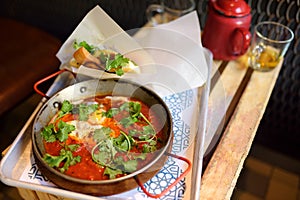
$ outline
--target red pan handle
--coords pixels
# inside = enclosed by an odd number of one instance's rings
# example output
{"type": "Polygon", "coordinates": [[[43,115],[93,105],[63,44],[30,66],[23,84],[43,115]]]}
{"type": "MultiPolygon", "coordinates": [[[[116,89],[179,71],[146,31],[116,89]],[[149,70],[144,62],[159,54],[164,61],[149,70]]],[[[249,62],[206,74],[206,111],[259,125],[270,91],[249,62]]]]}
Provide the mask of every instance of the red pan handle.
{"type": "Polygon", "coordinates": [[[61,74],[64,72],[71,72],[73,74],[72,72],[66,69],[61,69],[63,70],[60,70],[54,73],[49,75],[42,79],[38,81],[34,84],[34,87],[33,87],[36,92],[43,97],[50,98],[47,95],[40,90],[38,88],[39,85],[47,81],[52,78],[61,74]]]}
{"type": "Polygon", "coordinates": [[[152,198],[159,198],[163,196],[164,195],[182,179],[186,176],[191,169],[192,165],[190,161],[187,159],[183,157],[175,155],[175,154],[168,153],[164,153],[167,155],[176,158],[185,162],[189,165],[188,166],[186,170],[171,184],[164,190],[159,194],[152,194],[147,191],[143,184],[138,178],[139,177],[135,176],[135,179],[138,184],[146,195],[152,198]]]}

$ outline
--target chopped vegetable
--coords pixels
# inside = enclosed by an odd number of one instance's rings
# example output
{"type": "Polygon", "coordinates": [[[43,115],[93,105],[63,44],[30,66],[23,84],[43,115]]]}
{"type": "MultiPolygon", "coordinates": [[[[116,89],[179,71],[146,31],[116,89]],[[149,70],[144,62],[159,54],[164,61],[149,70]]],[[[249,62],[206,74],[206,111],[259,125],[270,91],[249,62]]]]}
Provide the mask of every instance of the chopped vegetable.
{"type": "Polygon", "coordinates": [[[47,151],[43,159],[51,166],[66,174],[72,173],[78,162],[82,166],[81,160],[91,163],[87,168],[93,166],[101,171],[102,175],[97,175],[107,177],[111,179],[126,175],[135,171],[141,167],[142,163],[146,162],[147,158],[161,146],[154,124],[150,121],[150,114],[145,115],[141,112],[149,113],[149,109],[146,105],[139,101],[134,101],[123,97],[115,103],[112,102],[111,98],[95,97],[95,101],[90,99],[78,104],[73,104],[66,100],[62,103],[61,108],[47,126],[42,130],[41,134],[45,142],[45,149],[59,148],[51,154],[47,151]],[[95,115],[97,112],[100,120],[91,120],[95,115]],[[69,166],[74,166],[69,171],[69,166]]]}
{"type": "Polygon", "coordinates": [[[114,59],[112,59],[108,58],[106,62],[106,71],[113,72],[115,72],[117,75],[122,76],[124,73],[123,69],[121,68],[127,65],[128,63],[129,65],[129,59],[124,57],[120,54],[116,54],[114,59]]]}
{"type": "Polygon", "coordinates": [[[73,45],[74,49],[81,49],[79,48],[84,47],[88,52],[92,54],[93,53],[94,53],[97,48],[92,45],[88,44],[86,41],[82,41],[78,43],[77,40],[76,42],[75,40],[73,45]]]}
{"type": "Polygon", "coordinates": [[[59,156],[53,156],[47,153],[45,154],[43,159],[44,159],[47,164],[51,167],[55,167],[61,171],[62,172],[66,172],[64,171],[68,170],[69,166],[75,165],[77,163],[81,161],[81,157],[79,156],[74,157],[72,153],[74,151],[80,146],[78,145],[68,145],[70,146],[65,146],[65,148],[61,149],[60,154],[59,156]],[[61,166],[62,165],[64,166],[61,166]]]}
{"type": "Polygon", "coordinates": [[[77,67],[81,65],[84,65],[91,68],[104,70],[107,72],[114,73],[118,75],[118,76],[122,76],[125,72],[135,72],[135,73],[139,72],[139,70],[136,64],[128,58],[125,57],[119,53],[110,50],[102,49],[102,50],[94,46],[89,44],[85,41],[79,42],[79,44],[76,40],[73,45],[74,49],[76,49],[72,57],[76,60],[75,64],[73,59],[71,59],[70,64],[77,67]]]}
{"type": "Polygon", "coordinates": [[[54,130],[54,124],[51,124],[45,127],[44,128],[41,133],[42,136],[46,142],[52,142],[56,141],[56,136],[54,130]]]}
{"type": "Polygon", "coordinates": [[[93,104],[89,105],[85,104],[79,104],[79,106],[75,106],[73,110],[73,113],[78,113],[79,115],[79,120],[83,121],[87,121],[88,120],[88,116],[92,113],[96,111],[98,108],[98,104],[93,104]]]}
{"type": "Polygon", "coordinates": [[[64,142],[68,138],[68,134],[74,130],[75,130],[75,127],[72,125],[65,123],[67,122],[59,121],[58,124],[58,130],[56,131],[54,124],[50,124],[43,129],[41,133],[42,136],[46,142],[54,142],[55,140],[59,140],[60,142],[64,142]]]}
{"type": "Polygon", "coordinates": [[[74,126],[66,123],[67,122],[59,121],[58,126],[58,132],[56,134],[56,138],[61,142],[63,142],[67,140],[68,136],[68,134],[72,132],[72,131],[76,129],[75,128],[74,126]]]}

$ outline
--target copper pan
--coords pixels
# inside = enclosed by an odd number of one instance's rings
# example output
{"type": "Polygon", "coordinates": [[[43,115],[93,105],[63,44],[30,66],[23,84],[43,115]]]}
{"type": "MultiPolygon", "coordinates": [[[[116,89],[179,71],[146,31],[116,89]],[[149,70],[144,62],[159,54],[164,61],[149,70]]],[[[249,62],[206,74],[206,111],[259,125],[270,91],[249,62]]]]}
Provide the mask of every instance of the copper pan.
{"type": "Polygon", "coordinates": [[[158,198],[164,195],[190,171],[191,167],[190,161],[185,158],[171,154],[173,136],[171,115],[168,108],[160,97],[152,91],[140,85],[130,81],[114,78],[110,79],[94,79],[77,83],[67,87],[54,95],[42,106],[35,119],[32,132],[33,153],[39,168],[45,176],[58,186],[65,189],[86,194],[101,196],[105,196],[117,194],[139,187],[149,196],[153,198],[158,198]],[[96,181],[84,180],[68,176],[47,165],[43,158],[45,151],[43,144],[42,138],[40,133],[43,127],[47,125],[50,120],[54,115],[63,101],[68,100],[74,102],[97,95],[126,96],[136,98],[155,110],[162,122],[163,122],[162,127],[163,132],[166,136],[165,146],[156,152],[155,158],[145,166],[137,171],[123,177],[110,180],[104,180],[96,181]],[[159,194],[152,194],[147,191],[143,184],[152,178],[164,165],[168,157],[170,156],[183,161],[187,164],[187,168],[175,181],[159,194]]]}

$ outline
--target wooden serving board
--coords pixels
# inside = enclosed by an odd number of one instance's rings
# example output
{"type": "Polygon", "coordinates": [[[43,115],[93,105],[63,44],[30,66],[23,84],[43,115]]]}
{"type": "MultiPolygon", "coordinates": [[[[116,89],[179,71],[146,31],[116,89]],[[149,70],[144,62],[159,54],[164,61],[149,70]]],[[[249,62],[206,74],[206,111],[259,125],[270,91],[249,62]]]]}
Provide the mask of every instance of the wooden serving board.
{"type": "Polygon", "coordinates": [[[247,68],[246,60],[246,56],[244,56],[235,61],[223,62],[216,61],[215,64],[220,66],[221,75],[216,84],[221,84],[218,82],[220,79],[224,87],[226,98],[227,112],[221,137],[219,142],[207,165],[202,177],[200,194],[201,200],[230,199],[238,178],[250,149],[257,130],[264,113],[280,70],[282,62],[273,71],[267,72],[258,72],[247,68]]]}

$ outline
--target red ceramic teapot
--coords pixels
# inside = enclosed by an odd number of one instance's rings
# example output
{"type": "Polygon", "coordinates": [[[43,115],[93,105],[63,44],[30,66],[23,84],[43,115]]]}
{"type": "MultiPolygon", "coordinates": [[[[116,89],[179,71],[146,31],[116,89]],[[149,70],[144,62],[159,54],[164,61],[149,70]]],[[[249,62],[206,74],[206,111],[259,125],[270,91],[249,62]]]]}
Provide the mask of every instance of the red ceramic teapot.
{"type": "Polygon", "coordinates": [[[241,0],[210,0],[209,5],[209,9],[208,14],[202,36],[202,40],[203,46],[207,48],[213,52],[214,59],[225,60],[232,60],[245,53],[249,47],[251,38],[251,34],[249,30],[251,22],[251,9],[245,1],[241,0]]]}

